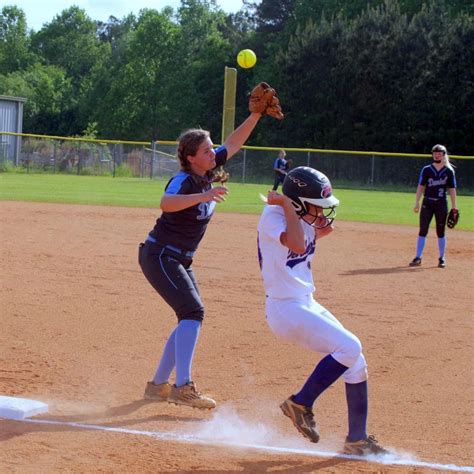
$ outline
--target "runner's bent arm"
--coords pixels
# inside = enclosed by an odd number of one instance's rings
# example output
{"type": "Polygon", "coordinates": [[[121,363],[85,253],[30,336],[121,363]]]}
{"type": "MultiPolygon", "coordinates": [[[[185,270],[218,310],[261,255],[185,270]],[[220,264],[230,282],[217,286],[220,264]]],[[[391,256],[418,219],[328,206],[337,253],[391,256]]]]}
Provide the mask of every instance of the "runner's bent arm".
{"type": "Polygon", "coordinates": [[[294,252],[300,254],[304,253],[306,249],[306,245],[303,227],[299,217],[296,213],[290,199],[285,196],[282,206],[284,210],[287,224],[287,230],[281,234],[280,239],[281,243],[294,252]]]}

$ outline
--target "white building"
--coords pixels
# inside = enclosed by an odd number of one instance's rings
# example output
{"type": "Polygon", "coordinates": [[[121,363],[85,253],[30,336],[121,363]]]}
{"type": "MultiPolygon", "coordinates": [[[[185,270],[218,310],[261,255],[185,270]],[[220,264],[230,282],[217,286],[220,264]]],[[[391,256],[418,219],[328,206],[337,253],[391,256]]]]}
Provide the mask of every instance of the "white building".
{"type": "Polygon", "coordinates": [[[13,164],[18,165],[20,156],[21,140],[20,136],[2,134],[2,132],[9,132],[22,133],[23,117],[23,106],[26,101],[25,98],[6,96],[0,95],[0,160],[10,159],[13,163],[13,164]]]}

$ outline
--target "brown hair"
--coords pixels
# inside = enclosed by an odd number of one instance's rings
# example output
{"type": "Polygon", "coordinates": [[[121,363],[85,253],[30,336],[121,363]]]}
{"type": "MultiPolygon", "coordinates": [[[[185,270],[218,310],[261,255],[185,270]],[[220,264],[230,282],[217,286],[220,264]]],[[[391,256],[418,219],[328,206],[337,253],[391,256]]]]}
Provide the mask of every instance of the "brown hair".
{"type": "MultiPolygon", "coordinates": [[[[188,129],[181,133],[178,139],[177,158],[179,160],[182,170],[189,173],[194,174],[192,170],[191,165],[187,158],[189,155],[194,156],[197,152],[199,147],[206,139],[210,137],[210,132],[202,129],[188,129]]],[[[215,169],[207,172],[206,177],[208,182],[220,181],[221,183],[225,183],[228,179],[229,175],[222,169],[219,170],[215,169]]]]}
{"type": "Polygon", "coordinates": [[[200,129],[189,129],[183,132],[182,132],[178,139],[177,158],[179,160],[182,170],[188,172],[192,173],[191,165],[187,158],[189,154],[193,156],[197,153],[199,147],[204,141],[206,138],[210,137],[210,133],[208,131],[200,129]]]}

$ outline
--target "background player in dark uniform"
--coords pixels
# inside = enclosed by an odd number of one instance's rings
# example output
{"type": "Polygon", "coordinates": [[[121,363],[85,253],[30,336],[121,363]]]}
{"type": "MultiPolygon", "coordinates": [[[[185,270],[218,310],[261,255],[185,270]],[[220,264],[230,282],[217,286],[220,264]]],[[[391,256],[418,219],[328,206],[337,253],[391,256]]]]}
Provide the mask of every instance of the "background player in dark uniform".
{"type": "Polygon", "coordinates": [[[192,361],[204,314],[204,307],[200,297],[198,286],[191,266],[194,254],[204,234],[215,209],[216,203],[223,202],[228,191],[225,186],[213,187],[212,182],[216,181],[216,170],[235,154],[247,140],[263,113],[276,115],[278,119],[283,117],[279,103],[273,95],[277,93],[265,83],[261,83],[254,91],[263,85],[265,94],[259,94],[255,99],[252,92],[249,103],[251,114],[226,140],[224,145],[215,150],[208,131],[197,129],[186,130],[179,138],[177,156],[182,170],[169,180],[160,203],[162,213],[146,240],[139,248],[139,262],[146,279],[176,313],[178,323],[166,342],[161,359],[153,380],[147,383],[144,398],[201,408],[213,409],[216,405],[214,400],[198,392],[191,378],[192,361]],[[168,383],[172,370],[176,368],[176,379],[173,387],[168,383]],[[262,107],[262,113],[255,112],[254,107],[262,107]]]}
{"type": "Polygon", "coordinates": [[[452,208],[457,209],[456,198],[456,181],[454,169],[450,163],[446,148],[442,145],[437,144],[432,149],[433,163],[424,167],[421,171],[416,194],[416,200],[414,210],[415,214],[420,211],[420,226],[416,251],[416,257],[410,262],[410,266],[421,266],[422,256],[429,228],[433,215],[435,216],[437,237],[438,237],[439,258],[438,265],[441,269],[445,267],[445,256],[446,240],[445,233],[446,221],[448,213],[447,194],[447,189],[450,195],[452,208]],[[419,204],[422,194],[424,197],[422,203],[421,212],[419,204]]]}
{"type": "Polygon", "coordinates": [[[288,163],[285,158],[286,154],[285,150],[280,150],[278,156],[275,160],[273,170],[274,168],[274,181],[273,190],[277,190],[279,185],[282,184],[288,170],[288,163]]]}

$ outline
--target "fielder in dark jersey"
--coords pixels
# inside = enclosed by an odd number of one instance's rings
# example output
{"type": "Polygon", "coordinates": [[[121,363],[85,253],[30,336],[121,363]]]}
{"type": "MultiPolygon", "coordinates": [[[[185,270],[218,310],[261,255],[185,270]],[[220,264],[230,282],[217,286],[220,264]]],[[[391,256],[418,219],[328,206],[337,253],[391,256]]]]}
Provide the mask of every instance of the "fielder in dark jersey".
{"type": "Polygon", "coordinates": [[[418,183],[414,212],[420,212],[420,227],[417,243],[416,256],[410,263],[410,266],[417,266],[421,265],[423,252],[431,220],[435,215],[439,254],[438,267],[444,268],[446,264],[445,259],[446,240],[445,233],[446,221],[448,213],[447,191],[450,195],[452,208],[457,209],[456,200],[456,181],[454,169],[450,163],[446,148],[442,145],[435,145],[432,150],[433,163],[424,167],[421,171],[418,183]],[[423,194],[422,206],[420,211],[419,202],[423,194]]]}
{"type": "Polygon", "coordinates": [[[286,154],[285,150],[280,150],[278,156],[275,160],[274,165],[274,181],[273,190],[277,190],[279,185],[284,183],[283,182],[288,170],[288,163],[285,158],[286,154]]]}
{"type": "Polygon", "coordinates": [[[144,275],[152,286],[174,311],[179,322],[169,337],[153,380],[147,383],[144,397],[148,399],[207,409],[215,408],[216,404],[214,400],[198,392],[191,378],[192,361],[204,314],[204,308],[192,267],[193,257],[215,210],[216,203],[224,201],[228,191],[225,186],[212,186],[218,177],[217,168],[223,165],[238,151],[248,138],[261,117],[260,113],[253,113],[227,138],[223,146],[215,150],[208,131],[193,129],[184,132],[179,139],[177,154],[182,170],[171,178],[166,187],[160,205],[162,212],[153,229],[139,248],[139,262],[144,275]],[[170,375],[176,368],[176,381],[172,387],[169,383],[170,375]]]}
{"type": "MultiPolygon", "coordinates": [[[[203,237],[208,224],[215,209],[216,202],[214,200],[200,203],[176,212],[164,212],[157,220],[154,228],[149,235],[149,240],[163,247],[176,248],[186,252],[191,256],[197,249],[199,243],[203,237]]],[[[208,178],[204,178],[189,172],[181,171],[170,180],[165,188],[165,194],[175,195],[180,194],[203,194],[212,189],[212,185],[208,178]]],[[[223,146],[215,151],[216,168],[222,166],[227,162],[227,149],[223,146]]]]}

